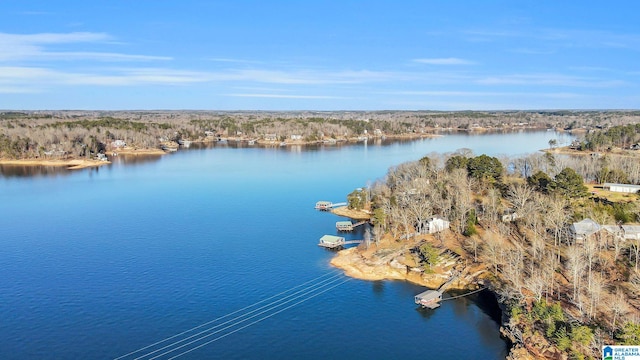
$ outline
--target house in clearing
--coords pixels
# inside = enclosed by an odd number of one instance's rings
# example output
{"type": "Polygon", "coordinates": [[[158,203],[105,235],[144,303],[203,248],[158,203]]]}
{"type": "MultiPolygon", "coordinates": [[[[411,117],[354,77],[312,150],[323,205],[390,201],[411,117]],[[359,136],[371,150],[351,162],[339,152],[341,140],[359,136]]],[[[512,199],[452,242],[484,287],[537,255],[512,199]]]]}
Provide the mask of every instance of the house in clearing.
{"type": "Polygon", "coordinates": [[[124,140],[120,140],[120,139],[112,142],[112,147],[118,148],[122,148],[126,146],[126,142],[124,140]]]}
{"type": "Polygon", "coordinates": [[[421,223],[417,224],[417,229],[419,233],[424,234],[432,234],[444,231],[450,227],[450,222],[447,220],[438,216],[434,216],[421,223]]]}
{"type": "Polygon", "coordinates": [[[519,217],[519,215],[515,212],[504,212],[501,218],[502,222],[512,222],[518,219],[519,217]]]}
{"type": "Polygon", "coordinates": [[[575,243],[582,243],[591,236],[599,232],[602,228],[600,225],[590,218],[587,218],[579,222],[571,224],[569,228],[569,232],[570,236],[575,243]]]}
{"type": "Polygon", "coordinates": [[[604,189],[610,191],[614,192],[629,193],[638,193],[640,190],[640,185],[625,184],[611,183],[604,183],[603,186],[604,189]]]}

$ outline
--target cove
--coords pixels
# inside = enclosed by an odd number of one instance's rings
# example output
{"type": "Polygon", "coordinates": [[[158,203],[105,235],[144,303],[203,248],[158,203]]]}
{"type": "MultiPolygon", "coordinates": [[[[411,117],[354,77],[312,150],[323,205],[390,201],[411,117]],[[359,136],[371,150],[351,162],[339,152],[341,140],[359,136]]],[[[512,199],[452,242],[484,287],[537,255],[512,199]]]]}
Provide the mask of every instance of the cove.
{"type": "Polygon", "coordinates": [[[370,358],[377,359],[432,357],[475,359],[503,359],[508,345],[499,337],[498,326],[491,310],[470,298],[448,301],[435,311],[425,312],[413,305],[413,296],[424,288],[403,282],[350,280],[328,265],[333,253],[317,246],[319,236],[335,233],[335,216],[312,209],[317,200],[343,201],[347,193],[383,176],[390,166],[417,159],[432,152],[447,153],[463,147],[493,156],[530,153],[546,147],[552,137],[562,144],[570,141],[570,136],[551,132],[522,132],[484,135],[450,134],[437,138],[395,143],[311,148],[195,148],[161,157],[125,159],[103,168],[38,174],[3,168],[0,180],[0,299],[1,303],[0,353],[4,359],[93,359],[116,358],[286,291],[312,286],[293,301],[161,358],[165,359],[253,322],[264,319],[181,356],[186,359],[370,358]],[[337,281],[320,289],[323,275],[337,281]]]}

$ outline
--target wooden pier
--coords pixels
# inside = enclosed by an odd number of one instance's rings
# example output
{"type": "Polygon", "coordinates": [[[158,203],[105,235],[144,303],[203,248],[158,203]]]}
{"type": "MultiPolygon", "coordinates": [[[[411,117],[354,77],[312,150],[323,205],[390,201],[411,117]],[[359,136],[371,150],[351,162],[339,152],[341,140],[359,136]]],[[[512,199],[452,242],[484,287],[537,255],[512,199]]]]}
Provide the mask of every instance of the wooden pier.
{"type": "Polygon", "coordinates": [[[346,245],[353,244],[359,244],[363,242],[363,240],[347,240],[343,237],[336,236],[332,235],[325,235],[321,237],[318,245],[325,248],[334,249],[342,247],[346,245]]]}

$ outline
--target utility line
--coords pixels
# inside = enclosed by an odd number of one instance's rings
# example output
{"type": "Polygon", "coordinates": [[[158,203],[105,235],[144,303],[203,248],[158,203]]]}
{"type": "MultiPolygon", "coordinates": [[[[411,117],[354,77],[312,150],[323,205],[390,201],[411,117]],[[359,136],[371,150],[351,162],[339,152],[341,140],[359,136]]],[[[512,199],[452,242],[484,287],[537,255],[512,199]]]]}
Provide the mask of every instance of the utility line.
{"type": "MultiPolygon", "coordinates": [[[[315,292],[317,290],[332,284],[338,280],[337,276],[334,276],[329,282],[319,286],[315,289],[309,290],[303,289],[291,295],[294,295],[303,292],[303,293],[279,304],[273,306],[269,305],[266,305],[260,308],[269,307],[265,310],[220,329],[174,348],[148,359],[149,360],[153,360],[159,357],[175,351],[179,349],[187,346],[240,324],[284,305],[299,298],[315,292]]],[[[222,324],[214,326],[182,340],[177,341],[162,348],[141,356],[134,360],[138,360],[142,358],[153,354],[164,349],[174,346],[189,339],[202,334],[208,332],[225,324],[234,321],[256,311],[253,311],[247,314],[239,316],[222,324]]],[[[290,295],[272,303],[277,303],[291,296],[290,295]]]]}
{"type": "Polygon", "coordinates": [[[193,331],[228,317],[268,301],[272,299],[292,291],[293,290],[331,275],[336,276],[341,274],[334,272],[330,272],[310,280],[274,295],[252,304],[244,307],[210,321],[204,323],[184,331],[180,333],[156,342],[123,355],[116,358],[113,360],[119,360],[126,357],[137,353],[170,340],[193,331]]]}
{"type": "Polygon", "coordinates": [[[204,346],[221,339],[243,329],[253,325],[266,319],[276,315],[288,309],[298,305],[310,299],[320,295],[323,293],[328,291],[349,281],[353,279],[348,278],[347,279],[333,286],[313,295],[280,310],[276,312],[243,326],[228,333],[220,336],[214,339],[208,341],[193,348],[169,358],[168,360],[172,360],[184,355],[204,346]]]}

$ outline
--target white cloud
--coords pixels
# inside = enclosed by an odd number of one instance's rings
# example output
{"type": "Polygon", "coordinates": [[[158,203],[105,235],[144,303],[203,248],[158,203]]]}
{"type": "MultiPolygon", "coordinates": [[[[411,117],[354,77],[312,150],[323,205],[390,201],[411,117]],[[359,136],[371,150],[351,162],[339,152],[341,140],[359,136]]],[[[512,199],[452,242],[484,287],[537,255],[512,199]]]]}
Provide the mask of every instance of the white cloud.
{"type": "Polygon", "coordinates": [[[463,59],[450,57],[451,58],[427,58],[413,59],[413,62],[424,64],[435,65],[470,65],[475,64],[475,62],[463,59]]]}
{"type": "Polygon", "coordinates": [[[51,60],[83,60],[114,61],[118,62],[125,61],[148,61],[171,60],[171,57],[161,56],[155,56],[132,54],[125,54],[109,52],[67,51],[50,51],[47,47],[58,44],[102,43],[113,40],[110,35],[103,33],[79,32],[73,32],[71,33],[49,33],[27,34],[18,34],[0,33],[0,61],[7,62],[12,61],[17,62],[51,60]]]}

